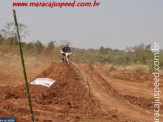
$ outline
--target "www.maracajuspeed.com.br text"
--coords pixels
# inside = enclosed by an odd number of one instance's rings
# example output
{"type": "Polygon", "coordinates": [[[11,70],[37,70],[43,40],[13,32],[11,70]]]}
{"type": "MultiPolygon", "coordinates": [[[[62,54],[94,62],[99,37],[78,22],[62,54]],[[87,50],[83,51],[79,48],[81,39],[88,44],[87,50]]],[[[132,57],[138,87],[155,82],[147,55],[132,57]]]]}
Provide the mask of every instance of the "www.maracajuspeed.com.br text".
{"type": "Polygon", "coordinates": [[[95,0],[91,2],[78,2],[74,0],[73,2],[54,2],[56,1],[48,2],[13,2],[13,7],[51,7],[49,8],[58,7],[60,8],[65,7],[97,7],[101,4],[95,0]]]}

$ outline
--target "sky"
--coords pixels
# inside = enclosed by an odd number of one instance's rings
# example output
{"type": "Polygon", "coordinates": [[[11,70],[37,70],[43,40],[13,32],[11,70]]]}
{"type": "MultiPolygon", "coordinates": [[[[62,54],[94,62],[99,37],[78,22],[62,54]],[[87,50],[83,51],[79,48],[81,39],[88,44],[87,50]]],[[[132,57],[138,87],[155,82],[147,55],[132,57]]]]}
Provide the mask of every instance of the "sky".
{"type": "MultiPolygon", "coordinates": [[[[0,30],[4,27],[7,22],[13,22],[12,10],[15,9],[17,14],[18,23],[22,23],[28,27],[31,31],[31,35],[27,37],[22,41],[28,42],[40,40],[44,45],[53,40],[61,41],[62,40],[67,40],[71,42],[71,46],[81,48],[98,48],[102,46],[114,49],[124,49],[141,43],[148,44],[153,44],[154,42],[158,42],[163,50],[163,0],[95,0],[101,3],[99,7],[81,7],[69,8],[65,7],[61,8],[31,7],[13,7],[12,4],[13,1],[33,1],[31,0],[0,0],[0,30]]],[[[32,0],[35,1],[53,1],[51,0],[32,0]]],[[[93,0],[75,0],[78,1],[95,1],[93,0]]],[[[72,0],[56,0],[59,1],[74,1],[72,0]]]]}

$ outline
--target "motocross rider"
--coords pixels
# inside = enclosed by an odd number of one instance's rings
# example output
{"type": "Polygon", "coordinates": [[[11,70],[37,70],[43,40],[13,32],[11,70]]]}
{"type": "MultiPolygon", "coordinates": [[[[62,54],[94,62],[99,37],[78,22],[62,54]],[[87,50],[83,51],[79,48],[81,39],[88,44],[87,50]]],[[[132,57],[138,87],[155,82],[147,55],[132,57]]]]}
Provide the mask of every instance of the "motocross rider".
{"type": "MultiPolygon", "coordinates": [[[[66,53],[71,53],[71,51],[68,43],[62,48],[61,52],[62,56],[62,62],[64,63],[65,60],[64,59],[66,55],[66,53]]],[[[66,58],[67,58],[67,57],[66,56],[66,58]]]]}

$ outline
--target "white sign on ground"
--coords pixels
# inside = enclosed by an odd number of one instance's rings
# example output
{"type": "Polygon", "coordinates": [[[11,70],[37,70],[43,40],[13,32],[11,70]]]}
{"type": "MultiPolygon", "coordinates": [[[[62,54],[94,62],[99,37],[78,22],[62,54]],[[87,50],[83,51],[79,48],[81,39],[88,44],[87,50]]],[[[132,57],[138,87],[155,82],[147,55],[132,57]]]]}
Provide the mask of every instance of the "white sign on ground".
{"type": "Polygon", "coordinates": [[[54,85],[52,84],[56,82],[57,81],[47,78],[36,78],[35,80],[30,83],[30,84],[35,85],[42,85],[48,87],[50,87],[52,85],[54,85]]]}

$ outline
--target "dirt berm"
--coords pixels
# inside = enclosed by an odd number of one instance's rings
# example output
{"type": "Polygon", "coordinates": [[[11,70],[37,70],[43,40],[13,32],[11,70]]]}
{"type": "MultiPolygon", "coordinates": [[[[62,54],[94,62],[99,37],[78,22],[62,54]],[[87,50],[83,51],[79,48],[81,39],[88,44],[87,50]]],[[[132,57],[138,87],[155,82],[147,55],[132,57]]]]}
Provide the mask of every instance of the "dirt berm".
{"type": "MultiPolygon", "coordinates": [[[[43,86],[33,85],[29,85],[32,103],[33,105],[36,120],[41,121],[46,120],[45,117],[45,113],[43,118],[40,112],[39,114],[40,109],[45,111],[46,112],[47,110],[47,116],[50,116],[52,114],[54,115],[48,118],[51,121],[57,120],[60,121],[78,121],[85,120],[108,121],[123,121],[125,118],[122,119],[121,117],[117,115],[117,110],[109,110],[104,107],[89,91],[85,85],[83,83],[85,82],[83,76],[82,76],[80,71],[72,64],[63,64],[59,62],[55,62],[46,70],[41,73],[41,74],[36,77],[39,78],[50,78],[56,80],[56,82],[49,88],[43,86]]],[[[26,91],[24,85],[20,85],[12,89],[9,90],[5,96],[5,99],[26,99],[26,91]]],[[[16,111],[18,112],[23,113],[23,111],[16,111]]],[[[28,109],[28,106],[26,106],[26,109],[28,109]]]]}

